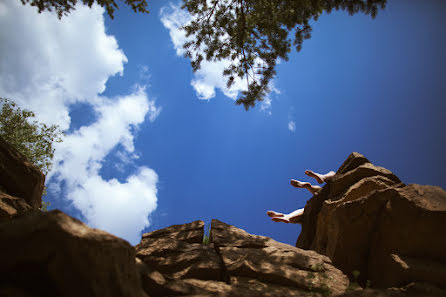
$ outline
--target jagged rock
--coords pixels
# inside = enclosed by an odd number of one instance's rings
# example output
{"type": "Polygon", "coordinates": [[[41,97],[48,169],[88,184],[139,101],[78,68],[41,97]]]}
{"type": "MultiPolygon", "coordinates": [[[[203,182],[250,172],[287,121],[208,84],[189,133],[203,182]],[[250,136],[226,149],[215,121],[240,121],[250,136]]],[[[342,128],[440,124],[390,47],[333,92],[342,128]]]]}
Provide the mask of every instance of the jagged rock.
{"type": "Polygon", "coordinates": [[[352,152],[347,158],[337,171],[337,174],[343,174],[356,168],[366,163],[370,163],[370,162],[366,157],[359,153],[355,152],[352,152]]]}
{"type": "Polygon", "coordinates": [[[405,186],[390,170],[374,165],[359,153],[353,153],[345,161],[331,181],[327,183],[319,194],[310,199],[305,207],[301,233],[296,243],[297,247],[314,250],[331,258],[335,266],[351,277],[354,270],[360,271],[359,282],[364,285],[368,279],[375,287],[401,287],[413,282],[424,282],[441,287],[446,288],[446,230],[440,226],[446,226],[446,192],[438,187],[414,185],[405,186]]]}
{"type": "Polygon", "coordinates": [[[49,212],[37,212],[19,217],[13,220],[0,224],[0,240],[1,244],[0,263],[0,296],[50,296],[77,297],[81,296],[116,297],[128,296],[141,297],[147,297],[141,286],[135,263],[135,249],[126,241],[100,230],[90,228],[81,222],[57,210],[49,212]]]}
{"type": "Polygon", "coordinates": [[[31,206],[25,202],[25,200],[21,198],[13,197],[5,193],[0,192],[0,223],[6,221],[7,221],[20,214],[22,214],[32,210],[31,206]]]}
{"type": "Polygon", "coordinates": [[[328,293],[343,293],[348,285],[348,278],[337,269],[333,267],[329,258],[318,254],[312,251],[307,251],[274,241],[268,237],[253,235],[235,227],[213,219],[211,226],[210,244],[202,244],[204,222],[198,221],[188,224],[174,226],[143,235],[141,243],[136,246],[137,256],[142,262],[138,263],[142,276],[143,287],[152,296],[173,296],[177,295],[198,296],[321,296],[328,293]]]}
{"type": "Polygon", "coordinates": [[[41,207],[41,198],[44,187],[45,177],[36,166],[27,161],[25,157],[19,152],[0,137],[0,185],[3,191],[12,196],[23,198],[32,208],[37,209],[41,207]]]}
{"type": "Polygon", "coordinates": [[[193,222],[185,224],[179,225],[173,225],[169,227],[157,230],[147,233],[143,234],[141,244],[149,243],[149,242],[158,240],[159,238],[164,239],[169,239],[191,243],[202,243],[204,234],[204,222],[199,220],[193,222]]]}
{"type": "Polygon", "coordinates": [[[387,201],[377,222],[371,243],[368,276],[376,281],[377,286],[400,286],[412,281],[430,282],[446,289],[446,229],[446,191],[438,187],[417,185],[413,184],[399,189],[395,189],[392,196],[387,201]]]}

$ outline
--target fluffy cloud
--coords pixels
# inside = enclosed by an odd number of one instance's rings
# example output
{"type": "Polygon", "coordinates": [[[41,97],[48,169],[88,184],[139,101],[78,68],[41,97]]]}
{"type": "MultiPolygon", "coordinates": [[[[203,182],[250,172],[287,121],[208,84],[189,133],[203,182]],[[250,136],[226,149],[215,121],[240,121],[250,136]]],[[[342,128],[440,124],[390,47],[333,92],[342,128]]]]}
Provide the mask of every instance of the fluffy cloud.
{"type": "Polygon", "coordinates": [[[105,180],[101,177],[100,172],[104,158],[117,146],[122,146],[123,151],[119,151],[118,156],[127,160],[134,152],[134,129],[143,122],[146,116],[154,120],[159,111],[155,106],[153,101],[149,101],[143,89],[140,89],[133,94],[110,101],[99,97],[94,108],[98,116],[98,120],[90,126],[85,126],[66,137],[64,141],[57,146],[55,157],[55,167],[50,178],[59,183],[65,181],[67,196],[86,218],[89,224],[95,227],[107,230],[117,235],[125,238],[134,244],[140,241],[140,231],[149,225],[147,216],[157,208],[157,190],[156,185],[158,177],[154,170],[142,166],[122,184],[117,179],[105,180]]]}
{"type": "Polygon", "coordinates": [[[101,228],[129,240],[133,244],[139,241],[141,230],[149,225],[148,216],[157,207],[157,173],[144,165],[137,168],[121,181],[115,178],[106,181],[100,174],[104,159],[112,152],[116,153],[115,159],[124,164],[136,159],[137,154],[134,145],[134,137],[139,125],[147,119],[154,121],[160,110],[148,97],[143,87],[136,88],[130,95],[113,98],[108,98],[99,95],[105,90],[108,78],[117,74],[122,75],[127,59],[114,37],[106,34],[103,16],[104,9],[94,5],[90,8],[80,5],[68,16],[59,21],[55,14],[46,12],[39,15],[34,7],[26,6],[15,0],[0,1],[0,28],[8,28],[0,31],[0,96],[10,98],[24,107],[35,111],[38,120],[52,124],[57,124],[65,130],[70,127],[69,105],[82,101],[91,107],[98,119],[89,126],[84,126],[65,137],[64,142],[57,144],[53,169],[47,178],[49,189],[61,189],[60,194],[72,201],[74,206],[78,208],[91,226],[101,228]]]}
{"type": "Polygon", "coordinates": [[[70,122],[67,105],[80,101],[88,101],[105,90],[107,78],[116,74],[122,74],[127,58],[119,47],[115,38],[106,34],[105,29],[102,8],[97,6],[90,8],[80,5],[70,15],[59,20],[56,15],[46,12],[38,14],[36,8],[28,5],[23,6],[20,1],[10,0],[0,2],[0,28],[0,51],[2,55],[0,66],[0,95],[8,97],[36,112],[39,120],[58,124],[64,129],[68,129],[70,122]]]}

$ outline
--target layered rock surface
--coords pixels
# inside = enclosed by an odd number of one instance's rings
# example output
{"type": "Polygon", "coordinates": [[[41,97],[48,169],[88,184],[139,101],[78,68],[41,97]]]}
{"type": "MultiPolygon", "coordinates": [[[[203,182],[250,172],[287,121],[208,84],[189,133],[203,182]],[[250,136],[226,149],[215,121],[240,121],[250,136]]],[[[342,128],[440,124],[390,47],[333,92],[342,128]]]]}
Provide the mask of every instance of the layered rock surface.
{"type": "Polygon", "coordinates": [[[106,232],[91,228],[58,210],[48,212],[35,212],[31,214],[21,216],[10,221],[0,224],[0,239],[1,243],[0,264],[0,296],[31,296],[35,297],[44,296],[63,296],[70,297],[89,296],[120,297],[124,296],[147,297],[140,285],[140,281],[135,262],[135,250],[129,243],[106,232]]]}
{"type": "MultiPolygon", "coordinates": [[[[0,137],[0,191],[10,195],[11,196],[23,199],[26,203],[34,209],[37,209],[41,207],[41,198],[44,187],[45,177],[39,170],[37,167],[32,164],[19,152],[0,137]]],[[[10,216],[12,214],[8,212],[10,216]]]]}
{"type": "Polygon", "coordinates": [[[140,268],[144,288],[152,296],[176,296],[181,295],[202,296],[326,296],[344,292],[349,284],[347,277],[332,265],[329,258],[318,254],[312,251],[307,251],[277,242],[267,237],[252,235],[240,229],[214,219],[211,225],[210,244],[202,244],[203,238],[204,222],[196,221],[188,224],[169,227],[167,233],[165,229],[143,235],[141,243],[136,246],[137,256],[140,260],[140,268]]]}
{"type": "Polygon", "coordinates": [[[334,265],[350,276],[355,269],[360,272],[360,280],[364,285],[367,279],[376,287],[401,287],[414,282],[426,283],[446,288],[446,206],[446,191],[436,186],[404,185],[390,170],[371,164],[362,154],[352,153],[342,165],[333,179],[326,184],[320,193],[308,201],[305,208],[301,233],[295,246],[305,249],[310,249],[330,257],[334,265]]]}

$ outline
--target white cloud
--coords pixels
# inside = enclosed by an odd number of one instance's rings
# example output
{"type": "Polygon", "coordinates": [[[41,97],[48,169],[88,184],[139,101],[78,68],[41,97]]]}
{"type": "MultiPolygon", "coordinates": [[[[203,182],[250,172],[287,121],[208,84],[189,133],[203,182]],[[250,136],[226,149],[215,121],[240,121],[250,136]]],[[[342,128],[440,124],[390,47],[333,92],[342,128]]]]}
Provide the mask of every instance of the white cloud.
{"type": "Polygon", "coordinates": [[[71,103],[88,100],[103,92],[108,78],[116,74],[123,74],[124,64],[127,60],[114,37],[106,34],[103,16],[103,9],[95,5],[90,8],[80,5],[70,15],[59,20],[55,14],[46,12],[38,14],[36,8],[29,5],[23,6],[20,1],[10,0],[4,0],[1,7],[0,29],[0,51],[2,55],[0,66],[0,95],[8,97],[36,112],[37,118],[41,121],[51,122],[59,125],[64,129],[69,128],[70,122],[67,106],[71,103]]]}
{"type": "Polygon", "coordinates": [[[65,190],[60,193],[73,202],[74,206],[78,208],[91,226],[101,228],[124,238],[134,244],[139,241],[141,230],[149,225],[148,217],[157,207],[157,186],[158,177],[155,171],[144,166],[139,167],[122,182],[115,179],[106,180],[99,175],[105,158],[118,147],[117,157],[123,163],[136,158],[137,154],[134,145],[134,140],[138,127],[147,118],[153,122],[161,110],[149,99],[143,87],[137,87],[131,94],[115,98],[108,98],[99,95],[105,90],[107,79],[117,74],[122,75],[127,59],[114,37],[106,34],[103,17],[104,9],[95,5],[90,8],[79,4],[70,15],[59,20],[55,14],[46,12],[38,14],[35,7],[24,6],[17,0],[5,0],[0,3],[0,51],[0,96],[10,98],[23,107],[35,111],[38,120],[51,124],[56,124],[65,130],[70,127],[69,105],[80,101],[89,104],[97,116],[97,121],[66,136],[63,142],[57,145],[54,160],[54,168],[47,178],[49,190],[57,189],[65,190]]]}
{"type": "Polygon", "coordinates": [[[290,120],[288,123],[288,128],[291,132],[295,132],[296,128],[296,125],[294,121],[290,120]]]}
{"type": "Polygon", "coordinates": [[[141,230],[148,226],[148,215],[156,209],[157,201],[157,185],[158,177],[154,170],[144,167],[140,167],[137,173],[127,178],[127,182],[121,183],[117,179],[105,180],[99,175],[103,160],[113,149],[119,145],[123,147],[124,151],[118,151],[121,156],[133,157],[135,149],[133,142],[134,138],[133,129],[143,122],[146,116],[153,119],[158,112],[152,101],[149,101],[143,89],[139,89],[136,93],[119,98],[112,102],[107,99],[99,98],[95,109],[99,116],[98,121],[89,126],[84,126],[72,134],[67,136],[63,142],[58,144],[54,160],[55,166],[52,175],[54,181],[59,182],[65,181],[67,196],[86,218],[89,224],[95,227],[107,230],[128,240],[133,244],[139,242],[141,230]],[[105,105],[104,100],[108,101],[105,105]]]}
{"type": "Polygon", "coordinates": [[[126,183],[121,183],[115,179],[106,181],[97,175],[92,175],[80,186],[74,188],[69,197],[74,201],[75,206],[82,210],[89,223],[97,228],[113,230],[113,233],[118,236],[123,237],[133,244],[138,243],[141,239],[140,227],[149,226],[148,213],[155,211],[157,204],[156,189],[156,185],[158,178],[157,174],[151,169],[142,166],[138,173],[127,178],[126,183]]]}

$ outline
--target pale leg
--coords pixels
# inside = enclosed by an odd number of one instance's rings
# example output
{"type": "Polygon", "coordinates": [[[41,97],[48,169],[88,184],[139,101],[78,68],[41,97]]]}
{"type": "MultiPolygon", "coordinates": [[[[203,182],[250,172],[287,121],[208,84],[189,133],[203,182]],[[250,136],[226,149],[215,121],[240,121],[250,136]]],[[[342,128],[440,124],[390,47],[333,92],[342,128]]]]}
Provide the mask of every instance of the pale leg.
{"type": "Polygon", "coordinates": [[[293,211],[294,212],[290,213],[285,215],[280,213],[277,213],[272,211],[268,211],[268,215],[271,216],[273,221],[277,222],[292,223],[296,224],[297,223],[301,223],[301,220],[304,212],[304,208],[293,211]],[[280,216],[273,216],[269,214],[277,214],[280,216]]]}
{"type": "Polygon", "coordinates": [[[312,185],[308,182],[301,182],[297,180],[292,179],[291,181],[291,185],[297,188],[304,188],[308,190],[311,194],[316,195],[317,195],[322,188],[321,187],[316,185],[312,185]]]}
{"type": "Polygon", "coordinates": [[[305,173],[307,175],[316,179],[318,183],[322,184],[323,183],[328,181],[331,180],[336,173],[333,171],[331,171],[325,174],[322,174],[316,173],[310,170],[306,170],[305,173]]]}
{"type": "Polygon", "coordinates": [[[282,213],[280,213],[273,211],[268,211],[267,214],[268,216],[273,217],[281,217],[286,216],[282,213]]]}

